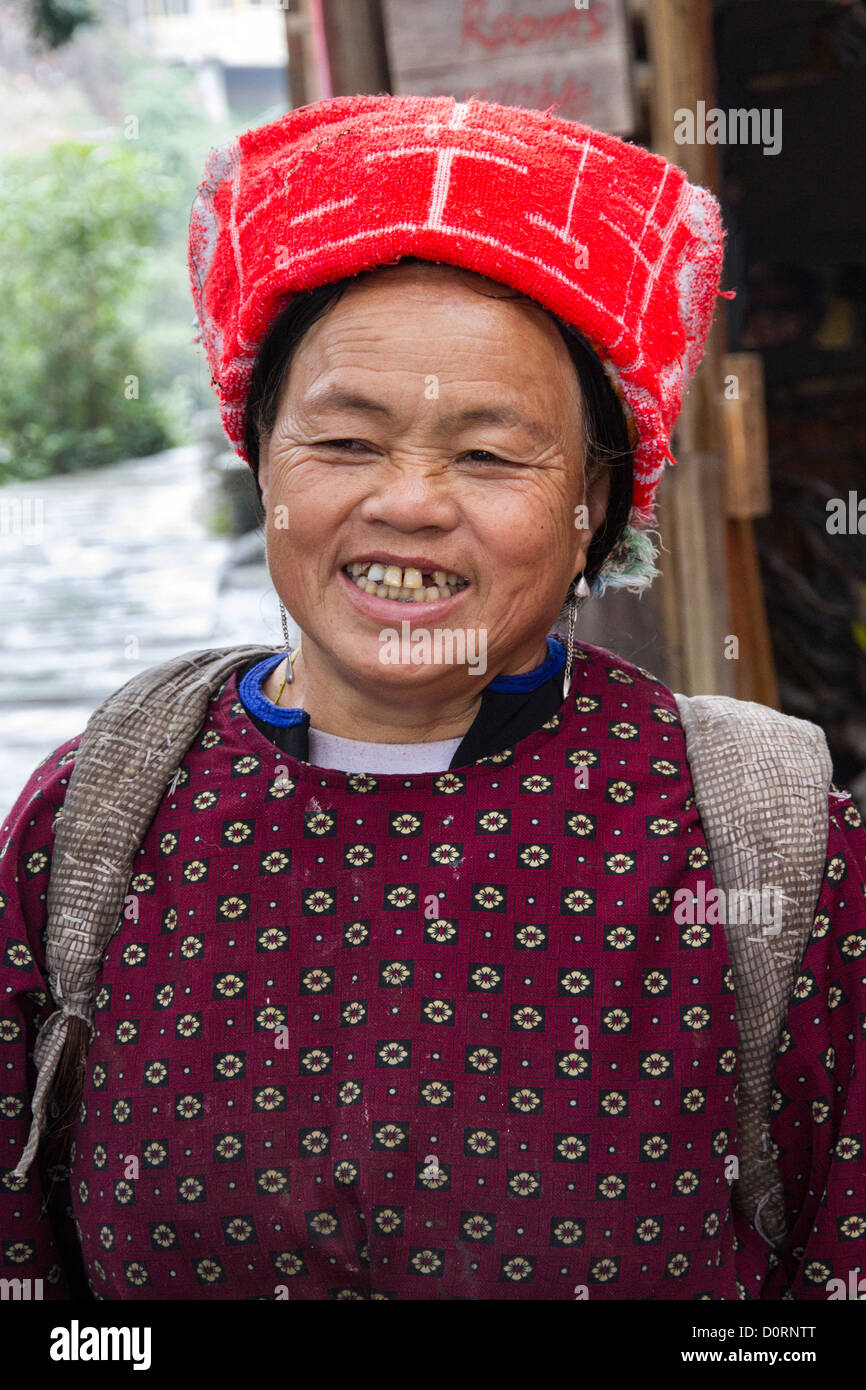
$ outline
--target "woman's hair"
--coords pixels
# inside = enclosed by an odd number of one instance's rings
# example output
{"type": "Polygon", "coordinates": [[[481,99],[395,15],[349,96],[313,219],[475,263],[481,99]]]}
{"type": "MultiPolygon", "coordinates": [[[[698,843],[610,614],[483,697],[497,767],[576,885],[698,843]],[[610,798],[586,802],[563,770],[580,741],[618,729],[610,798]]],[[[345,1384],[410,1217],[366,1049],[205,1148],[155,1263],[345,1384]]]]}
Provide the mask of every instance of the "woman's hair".
{"type": "MultiPolygon", "coordinates": [[[[585,577],[590,585],[596,579],[608,554],[615,548],[627,523],[632,503],[633,458],[625,416],[605,371],[593,350],[578,332],[555,315],[549,314],[562,334],[581,387],[583,406],[586,474],[591,475],[602,466],[610,469],[610,493],[604,522],[593,537],[588,550],[585,577]]],[[[296,349],[307,330],[333,306],[355,278],[349,277],[296,295],[274,321],[260,347],[252,374],[245,419],[244,446],[252,467],[261,504],[262,494],[258,482],[260,440],[271,433],[275,424],[280,393],[296,349]]],[[[50,1165],[66,1163],[70,1136],[80,1108],[89,1040],[87,1023],[72,1017],[49,1099],[49,1121],[43,1157],[50,1165]]],[[[419,261],[418,257],[404,257],[403,261],[419,261]]]]}
{"type": "MultiPolygon", "coordinates": [[[[573,363],[582,393],[586,474],[592,477],[599,468],[608,467],[610,474],[610,493],[604,521],[593,536],[587,555],[585,576],[589,585],[597,578],[605,560],[618,544],[629,519],[632,504],[633,454],[624,411],[598,356],[579,332],[550,311],[545,311],[560,331],[573,363]]],[[[332,307],[356,278],[351,276],[296,295],[275,319],[260,346],[251,376],[245,414],[244,447],[255,478],[260,504],[263,497],[258,482],[260,442],[274,430],[280,395],[295,351],[308,329],[332,307]]],[[[406,256],[399,263],[418,262],[423,258],[406,256]]],[[[516,293],[512,298],[526,298],[516,293]]]]}

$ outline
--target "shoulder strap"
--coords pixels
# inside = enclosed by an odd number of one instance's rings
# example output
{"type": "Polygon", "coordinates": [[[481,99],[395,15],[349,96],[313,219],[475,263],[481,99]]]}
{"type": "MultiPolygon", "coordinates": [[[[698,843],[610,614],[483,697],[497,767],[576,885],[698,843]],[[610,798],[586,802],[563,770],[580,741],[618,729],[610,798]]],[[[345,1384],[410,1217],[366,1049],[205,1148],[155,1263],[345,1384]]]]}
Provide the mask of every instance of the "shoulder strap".
{"type": "Polygon", "coordinates": [[[756,703],[719,696],[675,696],[686,738],[688,760],[716,886],[726,894],[725,927],[734,983],[739,1035],[739,1079],[737,1091],[739,1176],[733,1187],[733,1203],[770,1245],[780,1245],[786,1233],[782,1183],[770,1147],[771,1094],[775,1057],[793,987],[812,926],[825,861],[828,833],[827,799],[833,768],[824,733],[817,725],[756,703]]]}
{"type": "Polygon", "coordinates": [[[50,991],[57,1007],[40,1029],[34,1050],[37,1078],[32,1101],[33,1118],[27,1144],[14,1173],[25,1175],[36,1151],[43,1126],[45,1103],[73,1015],[91,1024],[95,983],[106,947],[121,917],[135,856],[164,795],[167,782],[185,755],[205,717],[207,704],[233,671],[254,658],[270,655],[277,649],[250,646],[191,651],[133,676],[93,712],[82,734],[56,830],[47,898],[46,955],[50,991]]]}

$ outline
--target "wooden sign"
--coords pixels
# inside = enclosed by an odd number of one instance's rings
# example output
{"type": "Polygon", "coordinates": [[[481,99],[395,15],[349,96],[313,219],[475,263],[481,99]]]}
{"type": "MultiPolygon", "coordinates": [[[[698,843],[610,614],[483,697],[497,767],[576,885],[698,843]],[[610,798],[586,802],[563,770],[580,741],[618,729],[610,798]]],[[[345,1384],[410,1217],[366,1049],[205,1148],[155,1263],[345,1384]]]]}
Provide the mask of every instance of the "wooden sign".
{"type": "Polygon", "coordinates": [[[393,92],[453,96],[462,101],[471,95],[487,101],[545,110],[555,106],[554,114],[623,136],[634,132],[635,112],[625,0],[456,0],[384,0],[383,8],[393,92]]]}

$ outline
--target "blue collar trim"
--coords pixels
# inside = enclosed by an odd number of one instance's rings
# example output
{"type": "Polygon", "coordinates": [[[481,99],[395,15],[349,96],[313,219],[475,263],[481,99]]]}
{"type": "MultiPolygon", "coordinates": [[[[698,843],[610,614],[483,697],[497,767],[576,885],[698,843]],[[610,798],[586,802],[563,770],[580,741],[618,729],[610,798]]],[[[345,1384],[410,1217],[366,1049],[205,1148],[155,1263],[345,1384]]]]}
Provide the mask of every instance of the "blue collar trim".
{"type": "MultiPolygon", "coordinates": [[[[262,685],[268,676],[284,658],[285,653],[281,652],[266,658],[251,669],[240,681],[238,689],[241,701],[250,713],[273,725],[288,727],[303,723],[309,717],[304,709],[278,706],[262,694],[262,685]]],[[[516,675],[500,675],[487,685],[486,690],[503,693],[525,693],[536,689],[564,670],[566,655],[564,646],[558,638],[548,636],[547,641],[548,655],[543,663],[531,671],[516,675]]]]}
{"type": "Polygon", "coordinates": [[[564,669],[566,657],[565,648],[561,641],[557,638],[549,636],[547,640],[548,655],[544,662],[533,670],[517,675],[501,675],[489,683],[486,689],[497,692],[526,692],[536,689],[558,674],[564,669]]]}
{"type": "Polygon", "coordinates": [[[241,680],[238,687],[240,699],[248,711],[269,724],[287,727],[301,724],[310,717],[304,709],[279,706],[264,696],[261,688],[264,680],[284,660],[285,652],[280,652],[266,658],[251,669],[241,680]]]}

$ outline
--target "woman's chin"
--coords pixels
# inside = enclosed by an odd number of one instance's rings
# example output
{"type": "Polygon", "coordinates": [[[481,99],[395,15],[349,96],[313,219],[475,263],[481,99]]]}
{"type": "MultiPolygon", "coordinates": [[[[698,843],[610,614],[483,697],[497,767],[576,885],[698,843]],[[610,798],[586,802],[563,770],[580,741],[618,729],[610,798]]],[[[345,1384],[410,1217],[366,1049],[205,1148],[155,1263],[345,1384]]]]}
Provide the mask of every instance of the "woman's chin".
{"type": "Polygon", "coordinates": [[[437,684],[455,691],[454,680],[461,682],[470,678],[477,683],[478,677],[472,673],[466,662],[444,660],[433,651],[425,653],[418,645],[401,647],[396,643],[371,647],[366,643],[359,643],[343,653],[335,646],[334,654],[344,667],[349,667],[354,684],[376,690],[402,691],[410,694],[414,690],[429,690],[437,684]]]}

